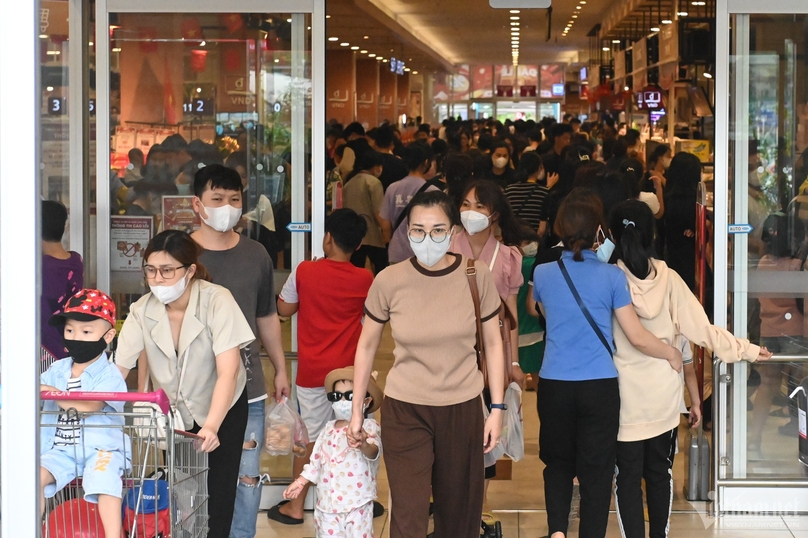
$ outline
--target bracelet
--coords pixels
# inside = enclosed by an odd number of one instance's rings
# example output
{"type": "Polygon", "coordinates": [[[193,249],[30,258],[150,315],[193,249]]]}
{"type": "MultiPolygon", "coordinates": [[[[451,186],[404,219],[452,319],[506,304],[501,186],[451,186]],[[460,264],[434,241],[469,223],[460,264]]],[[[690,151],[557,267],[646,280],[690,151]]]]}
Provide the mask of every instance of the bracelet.
{"type": "Polygon", "coordinates": [[[513,366],[520,366],[520,363],[515,361],[510,364],[513,366]]]}

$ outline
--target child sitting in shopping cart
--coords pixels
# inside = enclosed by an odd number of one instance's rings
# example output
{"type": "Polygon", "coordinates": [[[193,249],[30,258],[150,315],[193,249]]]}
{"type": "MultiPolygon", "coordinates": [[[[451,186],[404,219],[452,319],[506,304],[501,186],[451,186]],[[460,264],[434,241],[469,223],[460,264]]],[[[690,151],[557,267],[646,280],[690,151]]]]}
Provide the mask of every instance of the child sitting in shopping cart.
{"type": "MultiPolygon", "coordinates": [[[[44,497],[50,498],[81,475],[85,501],[98,503],[98,510],[106,538],[120,538],[122,523],[122,474],[128,468],[129,442],[124,432],[123,402],[71,400],[68,394],[63,400],[44,402],[41,423],[41,469],[42,505],[44,510],[44,497]]],[[[63,311],[49,319],[53,326],[63,326],[63,338],[69,357],[55,362],[41,377],[41,391],[127,392],[126,383],[117,367],[109,361],[105,351],[115,335],[115,305],[107,295],[95,289],[83,289],[67,300],[63,311]]]]}
{"type": "MultiPolygon", "coordinates": [[[[326,376],[324,386],[336,420],[328,422],[316,441],[310,461],[304,468],[301,474],[284,492],[285,499],[295,499],[308,482],[317,483],[317,503],[315,511],[315,525],[318,538],[331,536],[360,537],[373,537],[373,502],[378,492],[376,479],[382,450],[379,425],[373,418],[365,418],[363,426],[363,442],[360,448],[349,448],[347,434],[352,412],[354,367],[335,369],[326,376]]],[[[366,415],[373,412],[380,407],[383,397],[383,392],[371,377],[364,405],[366,415]]]]}

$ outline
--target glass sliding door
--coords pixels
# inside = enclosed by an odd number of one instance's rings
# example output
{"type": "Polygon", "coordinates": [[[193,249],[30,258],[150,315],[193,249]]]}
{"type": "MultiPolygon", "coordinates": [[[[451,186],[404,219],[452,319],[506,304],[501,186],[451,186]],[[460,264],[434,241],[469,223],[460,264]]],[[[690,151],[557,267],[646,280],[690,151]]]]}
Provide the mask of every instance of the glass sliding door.
{"type": "MultiPolygon", "coordinates": [[[[789,1],[750,8],[749,2],[730,2],[726,13],[732,32],[723,56],[720,36],[717,62],[726,69],[727,92],[716,91],[724,102],[719,120],[727,131],[726,140],[717,140],[716,168],[716,228],[730,233],[716,238],[716,322],[730,327],[735,334],[768,347],[776,356],[766,364],[715,364],[714,392],[716,396],[715,441],[716,512],[750,511],[788,513],[808,511],[806,467],[799,459],[799,436],[805,437],[805,419],[790,396],[808,375],[808,316],[803,304],[808,296],[808,274],[804,263],[808,254],[808,158],[808,65],[803,61],[808,52],[808,14],[781,11],[789,7],[789,1]]],[[[808,12],[808,5],[801,3],[801,10],[808,12]]],[[[722,26],[720,10],[718,27],[722,26]]]]}

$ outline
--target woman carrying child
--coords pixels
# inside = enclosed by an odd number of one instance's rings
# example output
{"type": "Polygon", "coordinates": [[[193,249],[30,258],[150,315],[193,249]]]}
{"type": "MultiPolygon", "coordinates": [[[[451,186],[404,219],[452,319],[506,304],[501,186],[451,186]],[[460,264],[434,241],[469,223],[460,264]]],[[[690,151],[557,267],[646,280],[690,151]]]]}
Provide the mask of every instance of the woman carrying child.
{"type": "MultiPolygon", "coordinates": [[[[631,345],[620,324],[614,323],[615,352],[614,362],[617,369],[620,392],[620,425],[618,435],[615,490],[618,518],[623,535],[628,538],[644,538],[645,533],[641,480],[645,479],[651,538],[666,537],[670,515],[670,502],[673,492],[672,468],[683,393],[681,376],[662,361],[631,345]]],[[[716,356],[727,362],[766,360],[772,355],[766,349],[734,336],[728,331],[710,324],[702,306],[681,277],[661,260],[655,259],[654,240],[655,217],[646,204],[636,200],[627,200],[614,207],[610,221],[610,232],[616,244],[617,266],[626,274],[633,307],[643,327],[664,342],[674,342],[680,334],[695,344],[713,350],[716,356]]],[[[691,397],[691,424],[695,425],[700,417],[695,373],[692,364],[685,366],[685,377],[691,397]]]]}

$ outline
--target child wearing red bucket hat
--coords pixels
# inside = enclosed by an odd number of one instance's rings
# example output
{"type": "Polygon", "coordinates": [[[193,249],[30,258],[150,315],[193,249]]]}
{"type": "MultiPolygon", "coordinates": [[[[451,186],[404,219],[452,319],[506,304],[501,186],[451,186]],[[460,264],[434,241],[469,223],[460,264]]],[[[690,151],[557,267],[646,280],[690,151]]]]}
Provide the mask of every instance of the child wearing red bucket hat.
{"type": "Polygon", "coordinates": [[[63,311],[54,315],[49,322],[52,326],[63,327],[64,344],[70,356],[54,363],[41,377],[41,390],[68,393],[63,400],[44,401],[41,422],[41,483],[43,499],[52,497],[78,476],[82,476],[85,498],[88,502],[97,503],[106,538],[121,538],[122,475],[130,467],[128,455],[131,451],[129,440],[121,431],[124,425],[123,402],[91,401],[70,400],[69,392],[127,392],[126,384],[118,368],[108,360],[105,350],[115,336],[115,305],[108,295],[93,289],[83,289],[67,300],[63,311]]]}
{"type": "MultiPolygon", "coordinates": [[[[337,536],[364,538],[373,536],[373,502],[377,494],[376,476],[378,471],[382,449],[379,423],[371,418],[364,419],[361,448],[352,448],[348,446],[347,434],[352,412],[354,367],[335,369],[326,376],[324,386],[336,419],[328,422],[316,441],[310,461],[304,468],[301,474],[284,492],[284,497],[288,499],[296,498],[308,482],[317,483],[317,504],[315,510],[315,525],[318,537],[337,536]]],[[[381,406],[383,392],[371,377],[364,400],[365,414],[370,414],[381,406]]]]}

